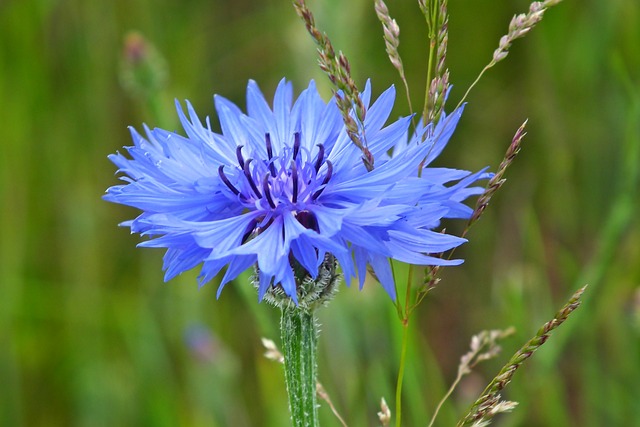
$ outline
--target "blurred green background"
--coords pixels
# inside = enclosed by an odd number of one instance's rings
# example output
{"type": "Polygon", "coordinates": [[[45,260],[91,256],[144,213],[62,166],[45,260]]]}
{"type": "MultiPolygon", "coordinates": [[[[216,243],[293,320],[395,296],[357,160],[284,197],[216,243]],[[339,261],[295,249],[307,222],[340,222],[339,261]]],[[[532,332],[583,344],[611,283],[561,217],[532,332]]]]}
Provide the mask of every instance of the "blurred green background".
{"type": "MultiPolygon", "coordinates": [[[[216,92],[243,105],[247,79],[256,79],[269,99],[281,77],[292,79],[298,93],[314,77],[328,100],[329,84],[316,65],[315,47],[288,1],[205,0],[0,0],[0,121],[2,125],[0,169],[0,426],[286,426],[288,417],[281,367],[263,357],[260,336],[277,339],[278,311],[257,301],[252,287],[244,281],[228,286],[218,301],[215,282],[198,290],[193,271],[163,285],[160,251],[135,249],[138,238],[116,224],[136,216],[135,210],[101,201],[101,193],[117,181],[107,155],[130,143],[127,125],[177,128],[172,99],[190,99],[201,116],[210,115],[216,123],[211,97],[216,92]],[[162,55],[167,79],[158,93],[132,95],[121,85],[124,41],[131,30],[139,31],[162,55]]],[[[513,46],[510,56],[487,74],[471,95],[462,122],[438,164],[467,169],[496,168],[518,125],[530,118],[524,148],[507,175],[509,179],[458,254],[467,260],[463,266],[447,270],[440,285],[416,311],[411,331],[403,420],[407,426],[424,426],[453,377],[471,336],[481,330],[515,326],[518,332],[503,343],[503,355],[484,364],[464,380],[444,409],[436,425],[451,426],[508,358],[581,285],[590,283],[583,306],[517,374],[504,397],[521,403],[514,413],[496,420],[500,426],[640,426],[640,239],[638,191],[640,162],[640,3],[636,0],[566,1],[549,11],[542,24],[513,46]]],[[[384,395],[392,408],[401,329],[390,300],[379,285],[368,282],[363,291],[344,287],[332,304],[321,312],[320,379],[350,426],[376,426],[380,399],[384,395]]],[[[310,3],[319,25],[348,56],[358,85],[371,76],[376,95],[393,83],[400,89],[394,115],[409,113],[400,83],[384,52],[380,28],[370,0],[317,0],[310,3]]],[[[450,1],[449,50],[453,106],[489,59],[512,15],[527,10],[523,0],[450,1]]],[[[389,9],[401,27],[401,50],[412,89],[415,109],[419,109],[425,80],[426,30],[415,1],[389,0],[389,9]]],[[[338,425],[325,404],[320,411],[326,426],[338,425]]],[[[448,224],[448,231],[460,232],[462,224],[448,224]]]]}

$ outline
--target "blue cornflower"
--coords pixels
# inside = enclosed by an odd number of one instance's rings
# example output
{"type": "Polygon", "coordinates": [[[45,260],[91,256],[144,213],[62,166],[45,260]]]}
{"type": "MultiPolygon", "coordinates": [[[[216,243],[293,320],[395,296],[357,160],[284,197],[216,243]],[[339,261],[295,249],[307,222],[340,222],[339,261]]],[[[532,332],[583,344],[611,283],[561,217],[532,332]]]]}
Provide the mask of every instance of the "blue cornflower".
{"type": "Polygon", "coordinates": [[[334,100],[326,104],[320,97],[313,81],[294,103],[291,83],[282,80],[276,89],[272,109],[255,82],[248,83],[246,114],[227,99],[215,95],[214,100],[222,133],[212,131],[208,117],[204,126],[187,101],[187,116],[177,102],[177,111],[187,137],[166,130],[145,128],[146,137],[131,129],[134,146],[127,148],[130,159],[119,153],[109,157],[118,167],[126,184],[110,187],[104,198],[109,201],[136,207],[144,212],[135,219],[124,223],[132,232],[151,237],[138,246],[168,248],[164,259],[165,281],[202,263],[199,282],[204,285],[227,266],[219,289],[249,267],[257,265],[259,299],[271,286],[280,286],[288,296],[297,302],[296,279],[292,263],[297,263],[315,279],[326,255],[330,254],[338,260],[347,283],[356,276],[362,286],[369,264],[386,291],[395,300],[394,282],[389,259],[420,265],[453,265],[462,262],[431,256],[461,245],[465,239],[433,231],[442,218],[468,218],[472,210],[460,202],[482,189],[468,186],[487,175],[450,169],[426,167],[418,174],[421,164],[428,165],[440,152],[451,136],[462,113],[462,107],[433,125],[419,125],[415,136],[408,138],[409,117],[401,118],[385,127],[395,99],[395,88],[388,89],[369,107],[371,90],[368,82],[361,96],[367,111],[363,125],[362,138],[376,161],[374,170],[368,172],[361,159],[362,153],[350,140],[334,100]]]}

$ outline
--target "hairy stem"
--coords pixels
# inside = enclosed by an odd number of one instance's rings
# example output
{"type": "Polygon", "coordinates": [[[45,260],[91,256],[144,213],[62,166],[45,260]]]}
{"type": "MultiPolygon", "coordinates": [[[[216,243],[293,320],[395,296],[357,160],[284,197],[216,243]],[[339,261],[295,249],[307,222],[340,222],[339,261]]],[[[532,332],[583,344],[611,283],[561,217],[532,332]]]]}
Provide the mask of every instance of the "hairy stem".
{"type": "Polygon", "coordinates": [[[285,377],[289,401],[289,406],[293,427],[319,427],[318,417],[316,390],[317,365],[316,361],[317,355],[317,326],[313,312],[296,307],[282,308],[281,327],[282,346],[284,357],[285,377]]]}

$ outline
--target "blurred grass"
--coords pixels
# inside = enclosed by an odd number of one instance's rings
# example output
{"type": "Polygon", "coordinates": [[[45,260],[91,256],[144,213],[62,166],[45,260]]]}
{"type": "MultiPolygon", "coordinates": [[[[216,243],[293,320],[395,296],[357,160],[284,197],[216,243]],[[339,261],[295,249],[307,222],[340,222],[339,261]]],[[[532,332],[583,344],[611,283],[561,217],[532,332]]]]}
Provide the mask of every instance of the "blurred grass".
{"type": "MultiPolygon", "coordinates": [[[[261,357],[260,336],[277,337],[278,312],[258,303],[252,290],[244,281],[228,286],[218,302],[214,282],[198,291],[194,272],[162,285],[161,252],[134,249],[138,239],[115,225],[135,215],[133,210],[105,203],[99,197],[116,179],[106,155],[130,144],[126,125],[175,126],[172,98],[190,99],[200,113],[214,115],[211,96],[216,92],[243,105],[246,81],[253,77],[269,95],[283,75],[293,80],[298,91],[313,77],[328,96],[328,83],[317,68],[314,47],[287,1],[86,1],[5,0],[0,3],[0,111],[3,133],[0,167],[0,426],[100,426],[104,425],[285,426],[288,418],[281,368],[261,357]],[[125,94],[117,80],[124,34],[139,30],[166,58],[170,83],[157,99],[158,112],[125,94]]],[[[426,425],[428,416],[454,377],[459,356],[466,351],[470,337],[479,330],[516,326],[517,334],[504,343],[504,357],[486,364],[462,383],[453,400],[444,406],[438,425],[451,425],[509,356],[544,323],[576,288],[589,282],[585,303],[517,375],[505,396],[522,404],[496,426],[640,426],[640,229],[637,218],[640,153],[640,5],[634,0],[564,2],[550,11],[538,28],[514,46],[508,59],[490,72],[473,93],[457,133],[439,162],[471,170],[498,164],[516,128],[529,116],[529,134],[504,186],[460,253],[467,261],[463,266],[446,271],[442,282],[417,311],[409,353],[403,418],[408,426],[426,425]]],[[[379,285],[368,283],[363,291],[345,288],[322,314],[320,379],[351,426],[375,425],[380,396],[392,403],[401,330],[393,308],[379,285]]],[[[375,93],[399,81],[388,61],[371,1],[325,0],[311,3],[319,24],[350,59],[358,84],[372,76],[375,93]]],[[[450,2],[450,65],[454,89],[449,103],[453,106],[490,56],[512,15],[526,9],[527,2],[499,0],[489,8],[482,2],[450,2]]],[[[425,28],[412,2],[388,2],[401,27],[401,52],[416,101],[421,97],[426,59],[425,28]]],[[[399,95],[395,114],[407,114],[406,102],[399,95]]],[[[325,425],[336,425],[328,409],[321,408],[325,425]]]]}

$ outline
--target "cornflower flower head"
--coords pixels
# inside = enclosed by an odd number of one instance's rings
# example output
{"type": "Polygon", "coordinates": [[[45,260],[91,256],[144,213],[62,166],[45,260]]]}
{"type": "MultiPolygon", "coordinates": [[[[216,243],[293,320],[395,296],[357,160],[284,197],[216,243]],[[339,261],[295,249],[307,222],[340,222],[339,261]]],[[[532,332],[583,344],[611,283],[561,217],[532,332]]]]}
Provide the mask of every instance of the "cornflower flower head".
{"type": "Polygon", "coordinates": [[[186,103],[187,114],[177,102],[177,111],[186,135],[145,127],[145,136],[131,129],[134,146],[126,148],[130,158],[118,153],[108,156],[123,175],[124,184],[109,188],[104,199],[137,208],[143,211],[136,219],[122,223],[133,232],[150,237],[138,246],[167,248],[164,258],[165,281],[202,263],[198,282],[203,285],[227,267],[218,291],[252,265],[257,268],[259,300],[270,289],[277,289],[298,303],[298,284],[304,279],[316,279],[328,257],[337,260],[347,283],[357,277],[362,288],[369,264],[387,293],[395,300],[395,286],[389,259],[420,265],[456,265],[462,260],[447,260],[431,256],[461,245],[465,239],[433,231],[442,218],[468,218],[472,210],[460,202],[470,195],[480,193],[483,189],[468,186],[487,175],[449,169],[424,167],[440,153],[452,134],[462,112],[461,108],[442,118],[437,125],[420,126],[415,136],[408,138],[410,117],[403,117],[385,127],[395,99],[395,88],[389,88],[370,106],[371,89],[369,81],[361,95],[367,109],[366,120],[361,124],[362,138],[376,160],[376,168],[368,172],[361,159],[362,152],[349,138],[340,112],[333,99],[327,103],[322,100],[313,81],[294,103],[292,84],[283,80],[277,85],[272,108],[254,81],[249,82],[247,92],[247,114],[224,97],[213,97],[222,133],[212,131],[209,119],[203,124],[190,104],[186,103]]]}

